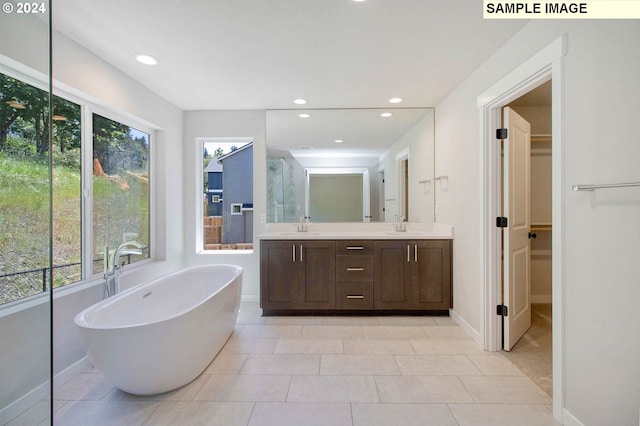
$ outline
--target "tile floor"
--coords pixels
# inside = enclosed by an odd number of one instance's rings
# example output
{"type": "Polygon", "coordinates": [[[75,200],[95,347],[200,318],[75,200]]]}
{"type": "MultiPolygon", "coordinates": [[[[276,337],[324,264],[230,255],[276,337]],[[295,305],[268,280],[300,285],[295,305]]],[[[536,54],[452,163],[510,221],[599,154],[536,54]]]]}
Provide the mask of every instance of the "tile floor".
{"type": "MultiPolygon", "coordinates": [[[[176,391],[154,397],[135,397],[114,388],[95,369],[79,375],[55,391],[54,425],[243,425],[247,426],[270,425],[284,426],[381,425],[557,425],[552,416],[550,397],[501,354],[485,352],[448,317],[262,317],[258,304],[243,302],[235,332],[205,372],[192,383],[176,391]]],[[[46,409],[36,407],[8,425],[48,424],[46,409]]]]}

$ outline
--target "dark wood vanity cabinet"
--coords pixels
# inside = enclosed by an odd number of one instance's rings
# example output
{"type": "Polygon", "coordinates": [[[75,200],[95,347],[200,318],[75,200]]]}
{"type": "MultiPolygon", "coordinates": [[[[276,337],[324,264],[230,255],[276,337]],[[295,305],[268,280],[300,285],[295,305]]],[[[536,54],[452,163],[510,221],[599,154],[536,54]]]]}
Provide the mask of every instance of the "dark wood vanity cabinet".
{"type": "Polygon", "coordinates": [[[374,255],[374,308],[389,310],[424,310],[435,311],[446,310],[452,307],[451,262],[451,240],[380,240],[375,242],[374,255]]]}
{"type": "Polygon", "coordinates": [[[273,310],[277,311],[290,310],[320,310],[335,309],[335,242],[322,240],[270,240],[261,242],[261,307],[266,311],[273,310]]]}
{"type": "Polygon", "coordinates": [[[374,242],[371,240],[362,240],[354,241],[338,240],[336,243],[336,310],[371,310],[374,308],[373,294],[373,251],[374,242]]]}
{"type": "Polygon", "coordinates": [[[452,307],[452,240],[446,240],[262,240],[261,245],[261,305],[265,315],[301,312],[370,311],[445,312],[452,307]]]}
{"type": "Polygon", "coordinates": [[[452,260],[451,256],[452,250],[451,240],[421,240],[413,242],[413,256],[411,280],[411,309],[426,310],[447,310],[453,307],[452,288],[452,260]]]}

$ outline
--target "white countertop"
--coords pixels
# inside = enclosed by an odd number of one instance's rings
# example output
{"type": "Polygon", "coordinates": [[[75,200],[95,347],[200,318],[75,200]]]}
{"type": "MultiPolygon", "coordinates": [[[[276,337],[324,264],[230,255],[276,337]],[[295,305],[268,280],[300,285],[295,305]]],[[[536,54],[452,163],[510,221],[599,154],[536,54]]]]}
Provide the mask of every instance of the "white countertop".
{"type": "Polygon", "coordinates": [[[307,223],[307,231],[303,232],[296,231],[298,224],[292,223],[285,224],[267,224],[267,232],[257,235],[258,240],[296,240],[347,239],[351,240],[366,239],[387,239],[391,240],[406,239],[453,239],[453,227],[449,225],[433,223],[432,224],[410,223],[405,224],[406,231],[395,231],[396,223],[307,223]]]}

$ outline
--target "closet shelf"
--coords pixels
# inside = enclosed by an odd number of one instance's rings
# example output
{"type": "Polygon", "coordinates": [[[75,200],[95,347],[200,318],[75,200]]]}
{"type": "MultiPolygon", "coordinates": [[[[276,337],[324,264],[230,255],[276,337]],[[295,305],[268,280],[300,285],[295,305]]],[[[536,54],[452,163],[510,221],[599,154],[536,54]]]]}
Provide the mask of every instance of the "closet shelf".
{"type": "Polygon", "coordinates": [[[531,231],[552,231],[552,224],[531,224],[531,231]]]}

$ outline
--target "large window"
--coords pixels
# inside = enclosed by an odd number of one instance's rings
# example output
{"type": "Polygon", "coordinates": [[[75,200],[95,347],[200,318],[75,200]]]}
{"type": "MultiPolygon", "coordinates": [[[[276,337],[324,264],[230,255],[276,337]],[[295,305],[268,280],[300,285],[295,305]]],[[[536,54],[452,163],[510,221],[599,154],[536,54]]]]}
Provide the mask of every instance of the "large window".
{"type": "Polygon", "coordinates": [[[91,106],[56,96],[52,100],[53,110],[49,121],[49,96],[47,91],[0,71],[0,305],[22,299],[48,290],[49,277],[53,274],[54,288],[84,280],[102,272],[104,248],[114,249],[125,240],[136,240],[147,246],[142,255],[129,255],[122,258],[127,264],[148,258],[150,239],[149,156],[150,134],[99,115],[92,115],[93,143],[83,139],[83,109],[90,110],[91,106]],[[83,209],[83,181],[82,164],[93,164],[93,181],[84,183],[86,195],[83,209]],[[53,265],[49,268],[49,212],[50,202],[53,215],[53,265]],[[51,163],[52,190],[51,201],[49,189],[49,169],[51,163]],[[83,234],[92,237],[86,241],[89,247],[83,247],[83,234]],[[52,129],[52,142],[50,146],[50,125],[52,129]],[[52,164],[48,156],[51,147],[52,164]]]}
{"type": "Polygon", "coordinates": [[[200,140],[202,156],[197,160],[202,163],[203,178],[202,239],[197,250],[253,250],[253,142],[249,139],[215,139],[200,140]]]}
{"type": "MultiPolygon", "coordinates": [[[[127,255],[126,264],[149,258],[149,161],[149,134],[101,116],[94,113],[93,118],[93,251],[96,257],[104,255],[105,250],[113,251],[122,243],[134,240],[147,246],[141,255],[133,254],[127,255]]],[[[94,262],[93,273],[102,271],[102,262],[94,262]]]]}

